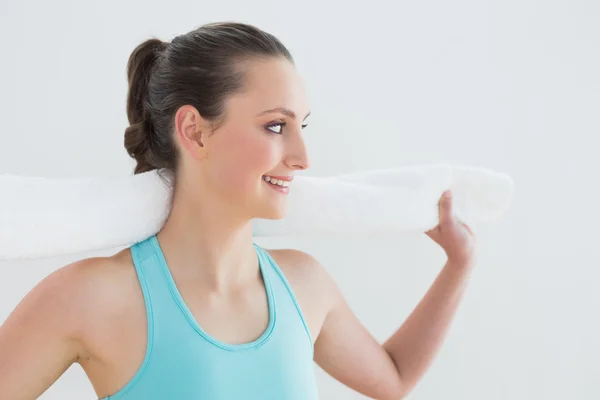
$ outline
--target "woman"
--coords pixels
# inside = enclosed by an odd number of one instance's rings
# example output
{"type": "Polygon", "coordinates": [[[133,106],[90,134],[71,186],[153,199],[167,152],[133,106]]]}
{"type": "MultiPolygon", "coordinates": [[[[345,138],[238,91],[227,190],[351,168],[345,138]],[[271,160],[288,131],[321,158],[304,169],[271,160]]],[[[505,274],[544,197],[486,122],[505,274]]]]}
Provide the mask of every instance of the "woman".
{"type": "Polygon", "coordinates": [[[295,172],[310,167],[302,135],[309,109],[302,82],[289,52],[275,37],[254,27],[235,23],[214,23],[177,37],[169,44],[152,38],[136,47],[128,62],[129,89],[127,111],[131,126],[125,130],[125,148],[137,162],[135,174],[159,168],[174,174],[173,203],[166,225],[155,235],[111,256],[85,259],[61,268],[44,279],[21,302],[0,329],[0,399],[36,399],[75,361],[83,367],[99,398],[131,400],[174,399],[317,399],[313,360],[337,380],[374,399],[400,399],[412,390],[430,365],[443,340],[458,305],[474,262],[474,237],[469,228],[453,219],[451,198],[444,195],[440,202],[440,225],[426,234],[443,248],[448,259],[437,279],[410,317],[386,343],[377,343],[353,314],[333,281],[313,257],[297,250],[265,250],[252,242],[251,222],[252,218],[279,219],[284,215],[295,172]]]}

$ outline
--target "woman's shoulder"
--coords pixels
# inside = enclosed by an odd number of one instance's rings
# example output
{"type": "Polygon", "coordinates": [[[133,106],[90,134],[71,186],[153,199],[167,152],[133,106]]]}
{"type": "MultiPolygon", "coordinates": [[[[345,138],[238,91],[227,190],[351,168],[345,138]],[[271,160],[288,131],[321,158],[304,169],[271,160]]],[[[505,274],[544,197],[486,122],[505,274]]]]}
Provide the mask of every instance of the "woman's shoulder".
{"type": "Polygon", "coordinates": [[[85,258],[66,265],[49,275],[46,279],[53,281],[62,292],[67,293],[70,300],[79,302],[88,311],[98,311],[93,308],[106,308],[111,306],[112,300],[122,303],[123,296],[127,295],[128,290],[136,280],[136,273],[130,256],[130,252],[126,249],[111,256],[85,258]]]}
{"type": "Polygon", "coordinates": [[[27,293],[26,297],[34,297],[40,301],[51,300],[60,302],[65,307],[57,307],[55,312],[75,311],[80,308],[94,307],[97,303],[93,300],[106,299],[107,292],[113,292],[126,282],[128,277],[136,275],[133,267],[128,268],[123,252],[109,257],[96,257],[81,259],[65,265],[55,270],[41,280],[27,293]]]}
{"type": "Polygon", "coordinates": [[[108,257],[95,257],[78,260],[58,268],[43,279],[29,292],[21,302],[26,308],[20,311],[33,319],[40,318],[35,314],[44,313],[43,319],[56,322],[55,326],[61,330],[61,334],[82,343],[86,342],[102,331],[101,327],[106,326],[119,315],[126,313],[138,303],[135,283],[136,275],[132,262],[129,266],[126,250],[108,257]]]}
{"type": "Polygon", "coordinates": [[[322,283],[322,279],[328,278],[328,274],[319,261],[312,255],[303,251],[295,249],[265,249],[285,275],[287,279],[295,281],[305,284],[315,283],[322,283]]]}

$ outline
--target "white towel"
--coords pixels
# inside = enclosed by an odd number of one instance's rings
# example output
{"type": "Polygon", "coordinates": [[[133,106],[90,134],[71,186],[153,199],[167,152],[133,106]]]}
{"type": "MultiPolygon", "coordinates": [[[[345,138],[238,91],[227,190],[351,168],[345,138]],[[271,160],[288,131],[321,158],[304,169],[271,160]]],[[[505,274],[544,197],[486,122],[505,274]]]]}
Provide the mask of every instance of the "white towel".
{"type": "MultiPolygon", "coordinates": [[[[438,221],[438,204],[441,194],[448,189],[452,190],[456,217],[464,223],[487,222],[499,218],[509,206],[513,193],[513,181],[508,175],[481,168],[443,165],[425,165],[358,172],[331,177],[317,177],[297,176],[291,184],[286,217],[279,220],[253,220],[253,236],[278,236],[328,234],[363,234],[409,232],[423,232],[435,227],[438,221]]],[[[162,180],[157,170],[141,174],[121,177],[61,179],[0,174],[0,259],[37,258],[80,253],[131,245],[156,233],[161,229],[170,211],[171,199],[170,185],[162,180]]]]}

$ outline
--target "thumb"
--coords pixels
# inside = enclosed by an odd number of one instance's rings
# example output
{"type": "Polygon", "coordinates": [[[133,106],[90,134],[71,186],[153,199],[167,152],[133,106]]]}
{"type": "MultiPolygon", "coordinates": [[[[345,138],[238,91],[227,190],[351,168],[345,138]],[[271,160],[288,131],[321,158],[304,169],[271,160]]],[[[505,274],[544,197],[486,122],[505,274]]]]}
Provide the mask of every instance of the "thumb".
{"type": "Polygon", "coordinates": [[[450,190],[448,190],[443,193],[439,206],[440,210],[440,224],[442,226],[451,224],[453,219],[452,216],[452,194],[450,190]]]}

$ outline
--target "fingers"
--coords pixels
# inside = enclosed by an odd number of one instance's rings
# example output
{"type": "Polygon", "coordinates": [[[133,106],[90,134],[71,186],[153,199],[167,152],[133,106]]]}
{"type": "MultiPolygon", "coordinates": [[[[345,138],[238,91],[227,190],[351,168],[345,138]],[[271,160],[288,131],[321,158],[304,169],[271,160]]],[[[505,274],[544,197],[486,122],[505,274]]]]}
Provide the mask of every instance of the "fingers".
{"type": "Polygon", "coordinates": [[[452,209],[452,194],[450,190],[448,190],[443,193],[442,197],[439,202],[440,220],[440,224],[442,226],[451,224],[453,222],[452,209]]]}
{"type": "Polygon", "coordinates": [[[447,189],[442,195],[438,203],[439,211],[439,221],[438,225],[434,228],[424,233],[435,241],[439,238],[440,230],[443,226],[447,226],[453,223],[452,206],[452,200],[451,191],[447,189]]]}

